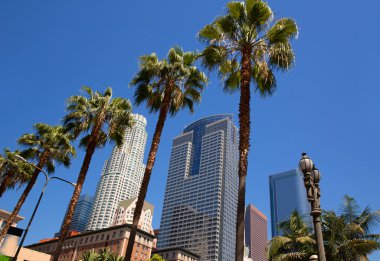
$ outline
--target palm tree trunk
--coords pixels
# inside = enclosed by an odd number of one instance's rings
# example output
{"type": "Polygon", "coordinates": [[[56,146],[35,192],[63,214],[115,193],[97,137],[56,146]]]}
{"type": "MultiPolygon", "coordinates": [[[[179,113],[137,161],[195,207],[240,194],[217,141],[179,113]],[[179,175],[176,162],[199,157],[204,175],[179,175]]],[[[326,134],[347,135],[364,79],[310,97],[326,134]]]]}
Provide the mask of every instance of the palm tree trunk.
{"type": "Polygon", "coordinates": [[[44,152],[41,157],[36,169],[35,169],[34,173],[29,182],[18,201],[12,213],[8,219],[7,220],[0,234],[0,242],[5,236],[18,214],[21,208],[29,194],[35,183],[41,170],[44,166],[46,162],[48,157],[48,153],[44,152]]]}
{"type": "Polygon", "coordinates": [[[10,184],[12,179],[12,175],[15,173],[7,173],[0,186],[0,196],[1,198],[3,194],[10,184]]]}
{"type": "Polygon", "coordinates": [[[76,205],[80,195],[91,161],[93,155],[95,151],[98,140],[98,136],[102,126],[104,119],[104,115],[100,115],[97,123],[92,130],[91,137],[88,143],[86,150],[85,158],[84,158],[77,181],[72,197],[70,201],[67,213],[65,217],[64,223],[63,223],[60,236],[58,240],[56,249],[54,254],[53,261],[58,261],[65,240],[68,235],[69,230],[72,220],[76,205]]]}
{"type": "Polygon", "coordinates": [[[152,141],[147,161],[147,163],[143,179],[139,193],[134,212],[133,221],[129,236],[128,243],[125,256],[123,261],[130,261],[135,241],[135,237],[137,232],[138,224],[141,214],[148,187],[153,167],[155,162],[157,150],[159,145],[162,132],[166,120],[171,98],[171,91],[172,87],[169,83],[166,89],[163,100],[155,130],[152,141]]]}
{"type": "Polygon", "coordinates": [[[241,69],[241,90],[239,108],[239,137],[239,168],[238,172],[239,178],[238,201],[236,227],[236,240],[235,261],[242,261],[244,257],[244,226],[245,204],[246,179],[248,164],[248,158],[250,135],[250,86],[252,65],[251,62],[251,49],[248,48],[242,52],[241,69]]]}

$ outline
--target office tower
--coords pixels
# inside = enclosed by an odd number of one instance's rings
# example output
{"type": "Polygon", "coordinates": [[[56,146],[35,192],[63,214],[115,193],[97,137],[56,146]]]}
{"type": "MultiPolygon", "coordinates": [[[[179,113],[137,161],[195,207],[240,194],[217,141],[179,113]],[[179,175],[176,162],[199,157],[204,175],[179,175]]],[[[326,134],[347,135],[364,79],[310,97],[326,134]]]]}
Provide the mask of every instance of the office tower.
{"type": "Polygon", "coordinates": [[[270,176],[269,179],[270,185],[271,219],[272,237],[277,236],[282,234],[278,227],[279,223],[283,221],[288,219],[293,211],[296,210],[308,220],[310,219],[310,207],[306,197],[306,191],[303,182],[303,174],[297,169],[292,170],[270,176]]]}
{"type": "Polygon", "coordinates": [[[267,232],[267,217],[259,210],[251,204],[246,208],[245,219],[245,242],[249,249],[249,256],[252,260],[257,261],[267,261],[266,255],[266,251],[265,251],[268,239],[267,232]]]}
{"type": "Polygon", "coordinates": [[[105,162],[99,182],[96,190],[94,204],[89,222],[87,226],[87,230],[96,230],[109,227],[113,222],[116,209],[120,201],[138,196],[144,172],[145,166],[143,160],[147,136],[146,127],[147,121],[142,115],[132,114],[135,122],[132,128],[127,128],[124,143],[119,147],[114,147],[110,158],[105,162]]]}
{"type": "MultiPolygon", "coordinates": [[[[94,199],[92,196],[85,194],[79,196],[79,198],[76,206],[74,212],[71,224],[69,230],[71,231],[84,232],[86,229],[87,224],[91,214],[91,212],[93,205],[94,199]]],[[[60,232],[56,233],[55,235],[56,237],[60,236],[61,229],[60,232]]],[[[67,212],[67,210],[65,215],[66,217],[67,212]]],[[[64,221],[63,219],[62,226],[64,221]]]]}
{"type": "MultiPolygon", "coordinates": [[[[118,205],[114,218],[113,225],[129,224],[133,224],[133,216],[137,201],[137,197],[121,201],[118,205]]],[[[144,202],[143,208],[138,225],[138,228],[146,232],[153,234],[152,222],[154,209],[153,205],[145,201],[144,202]]]]}
{"type": "Polygon", "coordinates": [[[216,115],[204,118],[193,123],[184,129],[183,133],[174,138],[172,148],[162,214],[158,244],[158,249],[162,251],[175,247],[180,247],[200,256],[202,260],[235,260],[235,235],[238,183],[238,135],[236,126],[232,123],[232,114],[216,115]]]}

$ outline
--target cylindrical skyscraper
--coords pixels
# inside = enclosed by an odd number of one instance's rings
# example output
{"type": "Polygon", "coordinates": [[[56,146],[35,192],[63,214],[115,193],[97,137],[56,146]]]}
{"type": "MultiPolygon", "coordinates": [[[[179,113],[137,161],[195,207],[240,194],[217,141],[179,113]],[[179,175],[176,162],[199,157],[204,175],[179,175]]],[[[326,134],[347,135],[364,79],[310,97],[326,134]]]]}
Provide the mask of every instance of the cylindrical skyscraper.
{"type": "Polygon", "coordinates": [[[142,115],[132,114],[135,121],[134,127],[127,129],[123,145],[119,147],[114,147],[110,158],[105,162],[99,182],[96,190],[94,204],[89,222],[88,221],[87,230],[96,230],[108,227],[112,224],[114,215],[119,202],[130,198],[137,197],[139,192],[144,172],[145,166],[143,162],[145,148],[147,137],[146,127],[147,121],[142,115]]]}

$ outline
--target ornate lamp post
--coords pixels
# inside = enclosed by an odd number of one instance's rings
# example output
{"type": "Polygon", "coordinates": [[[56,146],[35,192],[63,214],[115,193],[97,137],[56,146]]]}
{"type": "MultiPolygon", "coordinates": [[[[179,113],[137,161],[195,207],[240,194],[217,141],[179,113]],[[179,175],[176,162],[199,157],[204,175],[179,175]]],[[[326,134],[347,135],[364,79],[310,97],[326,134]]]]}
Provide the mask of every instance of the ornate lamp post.
{"type": "Polygon", "coordinates": [[[321,223],[320,192],[319,183],[321,176],[319,170],[315,166],[312,161],[307,155],[306,153],[302,153],[302,157],[299,163],[299,168],[302,172],[304,176],[304,184],[306,189],[308,201],[310,202],[311,206],[311,211],[310,215],[313,217],[314,229],[316,237],[319,261],[326,261],[322,232],[321,223]]]}

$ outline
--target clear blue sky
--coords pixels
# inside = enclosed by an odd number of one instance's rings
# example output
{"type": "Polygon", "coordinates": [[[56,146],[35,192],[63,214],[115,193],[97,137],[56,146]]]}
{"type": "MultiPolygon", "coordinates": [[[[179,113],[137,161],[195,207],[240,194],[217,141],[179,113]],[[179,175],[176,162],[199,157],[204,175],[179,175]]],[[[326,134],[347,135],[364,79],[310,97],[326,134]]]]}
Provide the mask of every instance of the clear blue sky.
{"type": "MultiPolygon", "coordinates": [[[[378,26],[378,12],[380,5],[378,1],[284,1],[274,0],[269,2],[277,17],[294,17],[300,28],[299,38],[294,43],[297,61],[295,67],[290,73],[278,74],[278,91],[270,98],[262,99],[256,94],[252,99],[252,129],[246,203],[253,203],[266,214],[270,216],[268,175],[296,168],[302,151],[307,151],[322,172],[322,204],[325,209],[337,209],[345,193],[354,196],[363,207],[368,204],[374,209],[380,209],[378,188],[380,182],[379,169],[374,163],[378,162],[380,142],[378,63],[380,56],[378,26]]],[[[115,96],[132,97],[134,90],[127,87],[136,70],[139,55],[155,52],[162,58],[171,46],[178,44],[188,50],[201,49],[202,45],[194,38],[199,29],[224,11],[226,1],[206,1],[202,0],[184,1],[92,1],[86,0],[42,1],[0,1],[0,84],[2,105],[0,147],[16,148],[16,139],[22,134],[30,131],[33,124],[39,122],[58,124],[64,113],[65,98],[79,93],[80,87],[85,84],[102,91],[108,86],[113,87],[115,96]]],[[[183,127],[202,117],[219,113],[234,113],[237,118],[238,94],[228,95],[222,92],[219,80],[212,74],[210,84],[204,94],[202,102],[193,115],[183,112],[167,121],[160,146],[147,199],[155,205],[154,228],[159,227],[160,218],[172,139],[182,131],[183,127]]],[[[43,238],[50,237],[58,230],[71,195],[73,188],[57,182],[49,185],[26,242],[31,243],[43,238]]],[[[105,159],[109,156],[111,146],[96,152],[89,171],[83,192],[93,194],[105,159]]],[[[73,160],[71,169],[58,168],[56,174],[75,182],[83,157],[82,152],[73,160]]],[[[35,203],[43,182],[41,177],[20,213],[28,219],[35,203]]],[[[11,210],[23,190],[8,192],[0,201],[0,208],[11,210]]],[[[148,119],[149,144],[158,115],[149,115],[143,106],[133,111],[142,114],[148,119]]],[[[25,220],[19,226],[26,227],[25,220]]],[[[379,254],[372,260],[380,260],[379,254]]]]}

